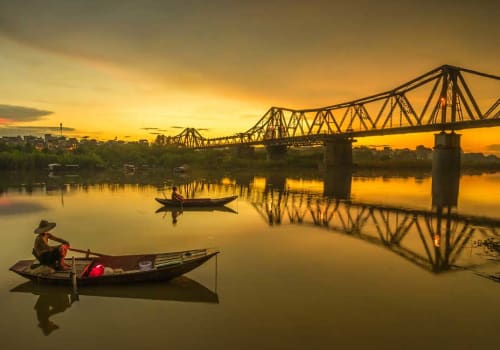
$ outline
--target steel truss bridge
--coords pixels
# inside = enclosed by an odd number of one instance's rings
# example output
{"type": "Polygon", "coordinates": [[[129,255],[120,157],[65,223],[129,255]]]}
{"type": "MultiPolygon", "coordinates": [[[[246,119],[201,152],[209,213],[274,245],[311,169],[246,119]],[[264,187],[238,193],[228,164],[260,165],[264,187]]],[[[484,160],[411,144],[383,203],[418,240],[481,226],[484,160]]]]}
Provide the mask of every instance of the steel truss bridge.
{"type": "Polygon", "coordinates": [[[294,109],[278,107],[271,107],[255,125],[246,131],[232,136],[209,138],[202,136],[196,128],[186,128],[180,134],[171,137],[165,136],[158,137],[157,142],[165,144],[193,148],[204,148],[246,145],[279,145],[294,146],[318,144],[336,137],[345,138],[436,131],[455,130],[496,126],[500,126],[500,77],[468,69],[444,65],[391,90],[356,100],[320,108],[306,109],[294,109]],[[471,82],[480,84],[475,94],[472,93],[471,82]]]}
{"type": "Polygon", "coordinates": [[[194,148],[209,148],[245,145],[277,145],[294,146],[320,144],[325,141],[334,138],[349,138],[381,135],[453,130],[496,126],[500,126],[500,77],[463,68],[447,65],[443,65],[391,90],[352,101],[319,108],[307,109],[294,109],[278,107],[271,107],[257,123],[247,131],[226,137],[206,138],[195,128],[187,128],[175,136],[159,136],[156,141],[161,144],[194,148]],[[474,94],[470,82],[479,83],[479,87],[474,94]]]}
{"type": "Polygon", "coordinates": [[[475,243],[491,238],[496,239],[500,237],[500,219],[457,214],[449,207],[430,210],[419,210],[387,205],[366,203],[330,198],[316,194],[270,189],[259,190],[251,186],[212,184],[200,182],[192,182],[181,186],[182,192],[193,198],[197,193],[206,191],[219,193],[238,194],[241,199],[250,202],[265,222],[272,226],[287,225],[301,225],[321,228],[330,232],[358,239],[388,250],[416,265],[433,273],[438,273],[468,269],[475,270],[488,263],[488,259],[476,253],[478,249],[472,250],[475,243]]]}

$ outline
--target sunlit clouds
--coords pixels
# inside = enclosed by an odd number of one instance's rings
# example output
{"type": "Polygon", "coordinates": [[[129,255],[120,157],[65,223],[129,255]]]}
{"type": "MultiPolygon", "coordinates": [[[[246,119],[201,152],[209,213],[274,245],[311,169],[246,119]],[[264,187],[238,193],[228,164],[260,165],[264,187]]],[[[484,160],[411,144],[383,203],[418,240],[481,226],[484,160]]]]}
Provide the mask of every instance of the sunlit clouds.
{"type": "MultiPolygon", "coordinates": [[[[443,64],[454,64],[498,75],[498,63],[500,34],[496,27],[499,19],[495,1],[464,2],[447,0],[436,3],[416,1],[308,1],[254,1],[250,2],[214,1],[104,1],[50,1],[0,2],[0,72],[3,82],[0,86],[0,104],[54,112],[37,119],[16,120],[31,125],[69,125],[79,134],[153,139],[157,132],[173,135],[179,132],[175,125],[209,129],[202,133],[208,136],[224,136],[247,130],[273,105],[294,108],[313,108],[343,102],[387,90],[443,64]]],[[[483,131],[487,140],[478,148],[486,152],[486,144],[496,144],[492,131],[483,131]]],[[[3,123],[10,118],[0,114],[3,123]]]]}

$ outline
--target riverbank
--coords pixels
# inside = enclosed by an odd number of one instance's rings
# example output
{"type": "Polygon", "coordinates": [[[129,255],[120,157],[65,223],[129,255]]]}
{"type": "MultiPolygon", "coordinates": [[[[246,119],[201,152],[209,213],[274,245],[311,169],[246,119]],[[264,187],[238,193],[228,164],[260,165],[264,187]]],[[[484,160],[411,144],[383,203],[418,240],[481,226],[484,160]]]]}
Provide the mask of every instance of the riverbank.
{"type": "MultiPolygon", "coordinates": [[[[57,163],[64,166],[70,164],[75,165],[84,170],[99,170],[122,169],[127,165],[129,169],[172,169],[186,163],[195,169],[220,169],[224,170],[247,169],[323,169],[323,151],[320,147],[303,149],[295,148],[288,149],[285,157],[280,160],[268,160],[265,148],[258,148],[251,154],[244,156],[239,155],[234,149],[228,149],[218,150],[214,149],[200,150],[183,149],[132,144],[117,144],[88,148],[80,148],[72,152],[48,151],[39,151],[32,149],[5,149],[0,152],[0,170],[21,170],[25,171],[40,170],[48,170],[50,164],[57,163]]],[[[361,169],[411,169],[430,170],[432,166],[431,153],[424,158],[419,158],[418,153],[414,151],[404,150],[395,150],[391,156],[374,150],[369,154],[363,149],[353,149],[353,167],[361,169]]],[[[467,170],[500,171],[500,158],[493,156],[484,156],[480,154],[463,153],[462,158],[462,168],[467,170]]]]}

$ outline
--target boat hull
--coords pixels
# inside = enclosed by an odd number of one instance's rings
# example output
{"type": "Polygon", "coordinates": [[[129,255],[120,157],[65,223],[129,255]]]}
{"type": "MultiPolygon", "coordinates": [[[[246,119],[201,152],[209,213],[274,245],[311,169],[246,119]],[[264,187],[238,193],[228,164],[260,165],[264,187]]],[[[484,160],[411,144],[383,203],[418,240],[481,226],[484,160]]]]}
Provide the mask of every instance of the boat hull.
{"type": "MultiPolygon", "coordinates": [[[[77,267],[77,284],[81,286],[104,285],[133,283],[156,282],[166,281],[182,275],[198,267],[219,253],[218,251],[208,253],[206,250],[190,251],[147,255],[113,256],[100,257],[95,259],[83,258],[74,259],[77,267]],[[116,270],[124,270],[117,273],[106,274],[96,277],[90,277],[88,271],[94,266],[99,264],[112,267],[116,270]],[[130,269],[131,266],[138,261],[147,260],[154,262],[150,270],[130,269]],[[187,257],[186,253],[192,254],[187,257]],[[126,269],[121,269],[120,266],[124,267],[126,269]]],[[[34,260],[22,260],[11,267],[10,270],[32,281],[43,284],[64,285],[72,286],[71,271],[56,271],[52,273],[43,274],[34,272],[30,267],[37,262],[34,260]]]]}

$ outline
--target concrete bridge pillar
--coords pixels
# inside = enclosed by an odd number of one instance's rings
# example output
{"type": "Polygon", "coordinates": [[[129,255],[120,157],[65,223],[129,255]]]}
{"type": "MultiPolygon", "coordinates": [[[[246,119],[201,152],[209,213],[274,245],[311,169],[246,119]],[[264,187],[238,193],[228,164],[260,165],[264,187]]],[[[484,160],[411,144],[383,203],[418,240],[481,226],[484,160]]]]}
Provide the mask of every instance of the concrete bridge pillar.
{"type": "Polygon", "coordinates": [[[331,197],[338,199],[349,199],[351,194],[352,172],[352,167],[339,167],[337,168],[326,168],[324,174],[324,184],[323,195],[331,197]]]}
{"type": "Polygon", "coordinates": [[[454,207],[457,205],[459,188],[461,155],[460,142],[460,135],[453,132],[450,133],[442,132],[435,135],[435,141],[432,164],[432,203],[434,207],[442,208],[445,207],[454,207]]]}
{"type": "Polygon", "coordinates": [[[328,169],[342,167],[352,167],[352,147],[353,139],[349,138],[340,138],[338,139],[329,140],[324,142],[324,161],[325,169],[328,169]]]}
{"type": "Polygon", "coordinates": [[[247,145],[240,145],[235,147],[235,152],[237,157],[242,158],[253,158],[255,155],[255,148],[251,146],[247,145]]]}
{"type": "Polygon", "coordinates": [[[285,145],[268,145],[267,147],[266,145],[267,155],[267,160],[270,161],[274,161],[285,160],[287,151],[287,146],[285,145]]]}

